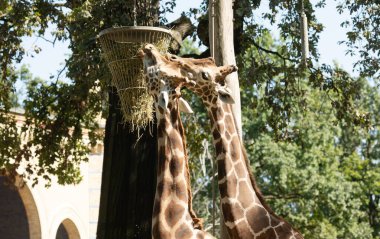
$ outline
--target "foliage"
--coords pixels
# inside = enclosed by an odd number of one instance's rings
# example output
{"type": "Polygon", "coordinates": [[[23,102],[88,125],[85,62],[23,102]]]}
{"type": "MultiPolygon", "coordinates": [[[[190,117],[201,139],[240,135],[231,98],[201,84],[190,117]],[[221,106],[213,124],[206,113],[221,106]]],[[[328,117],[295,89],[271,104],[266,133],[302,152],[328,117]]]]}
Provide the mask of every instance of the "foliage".
{"type": "Polygon", "coordinates": [[[370,77],[376,79],[378,83],[380,75],[379,68],[379,56],[378,54],[380,46],[380,40],[378,32],[380,23],[380,8],[378,3],[374,1],[340,1],[337,7],[338,13],[347,13],[352,17],[341,23],[341,26],[348,29],[346,35],[348,39],[340,43],[347,45],[348,49],[347,53],[351,55],[356,55],[360,56],[360,60],[355,64],[361,75],[370,77]]]}
{"type": "MultiPolygon", "coordinates": [[[[16,78],[13,72],[13,64],[20,61],[25,52],[21,45],[22,37],[34,34],[43,38],[45,31],[49,25],[54,28],[52,45],[56,40],[69,41],[69,47],[72,53],[66,60],[64,67],[57,76],[55,81],[49,82],[33,79],[28,79],[27,96],[24,103],[26,122],[21,131],[27,136],[28,141],[24,151],[8,151],[0,168],[13,176],[17,167],[10,167],[8,162],[15,159],[26,162],[26,170],[23,176],[28,177],[36,183],[41,175],[48,183],[53,175],[57,175],[59,184],[78,183],[81,178],[79,171],[80,162],[86,161],[89,150],[102,136],[99,131],[96,119],[107,110],[104,103],[106,93],[109,89],[109,74],[101,56],[99,46],[96,41],[96,37],[101,30],[112,26],[133,25],[133,0],[128,5],[125,0],[101,1],[43,1],[39,0],[27,1],[12,1],[8,0],[0,4],[0,56],[1,71],[0,92],[0,113],[3,119],[8,117],[12,99],[11,94],[14,90],[14,85],[16,78]],[[70,81],[65,82],[59,82],[60,75],[65,72],[70,81]],[[88,133],[88,140],[83,138],[83,132],[88,133]],[[33,162],[34,157],[39,159],[37,164],[33,162]]],[[[146,25],[152,25],[158,16],[158,1],[152,0],[137,1],[136,6],[137,12],[136,19],[138,24],[146,25]]],[[[12,145],[16,145],[20,142],[16,141],[6,143],[12,145]]],[[[7,126],[8,122],[3,120],[0,124],[7,126]]],[[[41,49],[35,47],[36,54],[41,49]]],[[[163,11],[171,8],[167,6],[163,11]]]]}
{"type": "Polygon", "coordinates": [[[183,55],[194,54],[199,55],[200,53],[199,49],[196,47],[194,45],[195,42],[187,38],[182,43],[182,47],[181,47],[179,55],[183,55]]]}
{"type": "MultiPolygon", "coordinates": [[[[379,54],[378,29],[379,22],[378,5],[368,1],[344,1],[337,5],[340,12],[348,10],[351,18],[341,25],[348,28],[346,42],[350,54],[358,53],[361,58],[356,67],[362,78],[354,78],[336,66],[318,65],[318,39],[323,27],[315,16],[315,9],[325,6],[325,0],[315,2],[304,1],[308,21],[311,56],[306,67],[301,64],[301,50],[299,22],[300,1],[269,1],[268,9],[260,17],[254,14],[260,6],[268,2],[255,0],[235,1],[234,11],[235,25],[235,42],[242,92],[242,108],[244,124],[244,137],[251,162],[260,185],[274,210],[300,228],[307,238],[380,238],[380,185],[379,170],[380,146],[379,91],[372,85],[377,83],[379,54]],[[275,26],[281,38],[274,40],[270,33],[275,26]]],[[[44,0],[16,1],[7,0],[0,3],[0,165],[1,173],[14,175],[21,164],[27,169],[21,174],[37,182],[39,175],[48,180],[55,174],[61,184],[75,183],[80,180],[79,163],[85,161],[89,147],[102,137],[99,133],[95,118],[101,114],[105,115],[108,109],[106,92],[110,90],[109,75],[95,38],[100,31],[111,26],[134,25],[133,3],[137,2],[136,22],[140,25],[152,25],[177,3],[173,0],[165,1],[160,8],[158,0],[133,1],[126,0],[97,1],[93,0],[59,1],[44,0]],[[20,62],[25,52],[21,45],[22,37],[34,34],[42,37],[48,26],[53,26],[53,41],[68,41],[72,54],[66,59],[64,68],[54,81],[49,82],[33,77],[23,68],[21,73],[15,71],[14,64],[20,62]],[[24,103],[26,121],[20,132],[17,128],[15,117],[8,113],[15,104],[15,82],[20,74],[27,85],[27,95],[24,103]],[[58,80],[64,72],[69,81],[62,82],[58,80]],[[82,134],[86,131],[89,135],[89,140],[82,139],[82,134]],[[38,161],[34,163],[30,160],[36,157],[38,161]]],[[[194,207],[203,209],[198,213],[205,217],[208,229],[211,223],[213,205],[211,200],[213,171],[210,160],[203,160],[206,147],[205,139],[210,139],[207,117],[199,102],[192,95],[185,93],[185,98],[190,99],[197,114],[183,119],[186,126],[195,195],[194,207]]],[[[199,9],[193,9],[187,14],[199,17],[201,23],[205,21],[208,1],[204,1],[199,9]]],[[[185,41],[182,54],[194,53],[195,49],[190,41],[185,41]]],[[[202,29],[200,24],[198,34],[202,42],[208,42],[200,35],[207,35],[207,27],[202,29]]],[[[37,53],[41,50],[36,47],[33,52],[37,53]]],[[[161,23],[166,22],[164,18],[160,18],[161,23]]]]}
{"type": "MultiPolygon", "coordinates": [[[[263,60],[259,63],[275,62],[276,58],[272,54],[263,52],[252,46],[242,56],[243,67],[239,71],[241,89],[244,137],[249,157],[258,182],[263,192],[274,211],[291,222],[295,227],[300,229],[306,238],[378,238],[379,224],[379,169],[379,117],[378,112],[380,93],[363,78],[356,79],[337,67],[331,69],[330,84],[344,84],[338,88],[345,90],[344,94],[337,90],[326,91],[323,87],[316,88],[309,74],[297,78],[297,91],[303,93],[288,99],[285,94],[279,99],[271,99],[283,91],[282,79],[276,75],[269,81],[260,82],[259,73],[253,83],[248,74],[252,69],[252,59],[260,56],[263,60]],[[356,125],[349,116],[342,117],[342,108],[336,107],[335,102],[343,102],[342,97],[349,95],[350,85],[355,86],[355,95],[347,101],[359,114],[366,111],[366,120],[372,123],[370,129],[356,125]],[[281,122],[281,116],[273,104],[280,104],[287,103],[291,113],[287,118],[288,124],[276,128],[276,123],[281,122]],[[279,92],[272,95],[267,93],[274,89],[279,92]],[[269,121],[274,116],[278,116],[278,121],[269,121]],[[346,78],[342,79],[343,74],[346,78]]],[[[202,167],[201,162],[205,152],[204,140],[210,140],[208,120],[204,109],[197,99],[185,92],[184,98],[191,100],[195,114],[184,118],[187,136],[192,168],[193,190],[199,192],[199,185],[205,182],[202,194],[195,194],[194,201],[195,207],[205,219],[206,228],[211,228],[212,213],[204,208],[211,208],[211,182],[208,181],[212,174],[211,164],[206,162],[206,171],[202,167]]],[[[265,42],[268,49],[275,49],[281,43],[274,41],[268,33],[260,42],[265,42]]],[[[255,65],[256,69],[261,69],[261,65],[255,65]]]]}

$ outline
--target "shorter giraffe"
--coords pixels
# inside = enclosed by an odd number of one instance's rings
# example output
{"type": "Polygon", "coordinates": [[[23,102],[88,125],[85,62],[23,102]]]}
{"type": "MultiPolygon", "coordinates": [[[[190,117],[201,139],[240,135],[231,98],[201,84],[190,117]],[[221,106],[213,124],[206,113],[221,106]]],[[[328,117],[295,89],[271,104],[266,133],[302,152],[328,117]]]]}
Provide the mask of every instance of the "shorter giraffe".
{"type": "Polygon", "coordinates": [[[303,239],[302,235],[296,230],[292,228],[290,224],[275,214],[266,203],[257,186],[249,166],[244,147],[237,132],[230,104],[234,102],[227,87],[225,85],[225,77],[232,72],[237,70],[236,66],[227,66],[217,67],[211,58],[196,60],[161,55],[154,47],[150,47],[150,55],[160,64],[164,64],[179,67],[179,69],[173,70],[165,77],[176,80],[171,81],[180,87],[183,83],[188,88],[200,96],[206,107],[209,114],[217,157],[219,188],[221,196],[222,209],[227,229],[231,239],[248,239],[252,238],[263,239],[303,239]],[[177,80],[182,78],[182,82],[177,80]]]}
{"type": "Polygon", "coordinates": [[[143,51],[138,54],[143,58],[145,74],[147,75],[148,83],[148,91],[153,96],[157,121],[158,149],[158,157],[157,184],[154,204],[152,224],[152,236],[156,239],[195,239],[199,238],[210,239],[215,238],[208,233],[197,228],[197,221],[192,215],[190,195],[186,149],[184,139],[184,130],[180,118],[179,109],[185,112],[192,113],[191,109],[187,102],[180,97],[180,87],[174,87],[165,79],[160,77],[162,70],[171,70],[166,66],[162,68],[153,61],[148,61],[146,55],[143,51]]]}

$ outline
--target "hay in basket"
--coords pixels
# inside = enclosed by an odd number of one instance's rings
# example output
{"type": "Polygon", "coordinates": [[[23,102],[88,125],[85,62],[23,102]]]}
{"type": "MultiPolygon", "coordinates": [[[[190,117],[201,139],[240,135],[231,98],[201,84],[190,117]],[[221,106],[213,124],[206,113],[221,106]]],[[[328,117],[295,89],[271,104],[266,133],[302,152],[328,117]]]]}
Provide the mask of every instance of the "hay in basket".
{"type": "Polygon", "coordinates": [[[154,44],[163,54],[167,51],[170,44],[173,39],[170,31],[162,28],[154,27],[130,26],[132,27],[119,27],[106,29],[100,32],[99,39],[103,52],[104,56],[112,75],[112,84],[116,87],[120,100],[124,121],[131,124],[133,130],[142,128],[149,124],[153,119],[153,98],[148,94],[147,90],[145,77],[143,73],[143,65],[142,60],[136,57],[138,50],[142,48],[145,44],[149,43],[154,44]]]}

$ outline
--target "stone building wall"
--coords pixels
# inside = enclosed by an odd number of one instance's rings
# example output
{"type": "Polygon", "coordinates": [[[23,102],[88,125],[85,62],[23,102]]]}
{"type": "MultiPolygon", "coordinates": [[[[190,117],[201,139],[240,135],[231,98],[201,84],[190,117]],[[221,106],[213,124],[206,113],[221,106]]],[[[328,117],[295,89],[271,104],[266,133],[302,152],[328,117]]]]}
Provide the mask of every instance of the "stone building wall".
{"type": "MultiPolygon", "coordinates": [[[[53,181],[51,187],[46,188],[42,179],[35,187],[31,187],[31,184],[27,182],[24,187],[16,189],[4,185],[4,177],[0,177],[0,238],[11,239],[96,239],[96,225],[97,225],[101,183],[101,174],[103,158],[103,146],[101,142],[94,148],[89,156],[89,162],[82,163],[81,168],[81,173],[84,179],[77,185],[73,185],[63,186],[53,181]]],[[[20,126],[23,122],[23,117],[21,113],[15,113],[20,126]]]]}

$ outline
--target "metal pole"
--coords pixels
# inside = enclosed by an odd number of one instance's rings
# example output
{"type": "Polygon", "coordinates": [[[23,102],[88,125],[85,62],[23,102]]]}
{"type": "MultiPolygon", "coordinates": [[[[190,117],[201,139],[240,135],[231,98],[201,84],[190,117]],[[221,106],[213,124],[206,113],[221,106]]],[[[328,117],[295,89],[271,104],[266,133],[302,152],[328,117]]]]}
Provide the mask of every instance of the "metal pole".
{"type": "Polygon", "coordinates": [[[210,46],[211,50],[211,57],[215,58],[215,8],[216,0],[211,0],[211,20],[212,18],[211,27],[211,33],[212,31],[211,38],[211,42],[210,46]]]}
{"type": "Polygon", "coordinates": [[[136,4],[137,6],[136,0],[134,0],[133,13],[133,22],[134,26],[137,26],[137,15],[136,4]]]}
{"type": "Polygon", "coordinates": [[[301,30],[301,35],[302,53],[302,61],[305,66],[307,65],[307,60],[309,57],[309,53],[308,34],[308,28],[307,17],[304,10],[304,5],[303,0],[301,0],[301,14],[300,18],[301,30]]]}
{"type": "MultiPolygon", "coordinates": [[[[211,33],[210,46],[210,50],[211,58],[212,56],[215,60],[215,1],[217,0],[211,0],[211,3],[209,9],[209,13],[211,16],[211,33]]],[[[215,185],[216,180],[215,177],[215,166],[212,162],[212,176],[213,176],[211,181],[212,187],[212,198],[213,202],[212,221],[212,233],[215,237],[216,219],[216,204],[215,185]]]]}

